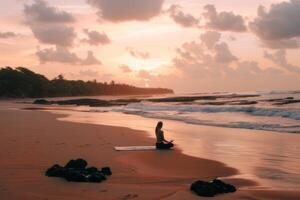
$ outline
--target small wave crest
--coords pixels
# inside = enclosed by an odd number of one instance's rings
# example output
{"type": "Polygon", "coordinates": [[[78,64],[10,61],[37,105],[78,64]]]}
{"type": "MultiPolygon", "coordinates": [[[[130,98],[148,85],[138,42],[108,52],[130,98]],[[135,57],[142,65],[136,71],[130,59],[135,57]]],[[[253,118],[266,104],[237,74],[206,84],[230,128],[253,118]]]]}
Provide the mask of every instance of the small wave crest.
{"type": "Polygon", "coordinates": [[[273,108],[263,108],[251,106],[211,106],[189,105],[175,105],[157,104],[153,104],[146,102],[139,103],[133,103],[121,108],[124,111],[151,111],[164,111],[189,112],[199,112],[210,113],[233,112],[239,112],[248,114],[256,116],[278,117],[289,118],[295,120],[300,120],[300,110],[295,109],[273,108]]]}
{"type": "Polygon", "coordinates": [[[240,128],[272,131],[294,133],[300,133],[300,126],[296,122],[293,124],[278,123],[278,120],[271,120],[271,118],[278,117],[287,118],[293,120],[300,120],[300,110],[295,110],[279,108],[264,108],[249,106],[242,107],[240,106],[211,106],[189,105],[162,104],[145,102],[139,103],[133,103],[126,106],[116,107],[112,109],[113,111],[126,113],[127,114],[139,115],[145,117],[151,118],[166,119],[181,121],[192,124],[215,126],[223,127],[236,128],[240,128]],[[222,121],[210,118],[205,118],[206,115],[199,117],[195,117],[195,114],[200,113],[228,113],[234,113],[238,113],[237,112],[246,114],[255,118],[257,120],[243,121],[222,121]],[[264,121],[260,121],[256,116],[270,117],[270,120],[264,121]]]}
{"type": "Polygon", "coordinates": [[[300,133],[300,126],[287,126],[276,124],[252,123],[254,122],[235,122],[225,123],[207,120],[202,120],[191,117],[182,116],[163,113],[154,113],[142,111],[136,111],[122,110],[118,109],[114,111],[122,111],[123,113],[137,115],[149,118],[165,119],[172,120],[180,121],[191,124],[202,125],[203,125],[232,128],[239,128],[250,129],[259,130],[272,131],[281,132],[296,133],[300,133]]]}

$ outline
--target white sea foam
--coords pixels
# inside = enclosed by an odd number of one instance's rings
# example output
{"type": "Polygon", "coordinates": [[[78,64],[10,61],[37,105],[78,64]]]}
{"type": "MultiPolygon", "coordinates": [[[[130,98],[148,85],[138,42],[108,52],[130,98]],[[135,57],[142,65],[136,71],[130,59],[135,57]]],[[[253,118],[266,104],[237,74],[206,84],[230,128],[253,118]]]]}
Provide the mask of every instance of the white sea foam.
{"type": "Polygon", "coordinates": [[[300,122],[297,125],[297,121],[300,121],[300,111],[299,109],[279,108],[265,108],[250,106],[213,106],[191,105],[160,103],[140,102],[142,103],[133,103],[126,106],[117,107],[112,110],[118,112],[123,112],[129,114],[133,114],[151,118],[169,119],[173,120],[182,121],[188,123],[194,124],[215,126],[236,128],[240,128],[262,130],[275,131],[279,132],[300,133],[300,122]],[[230,114],[239,113],[255,118],[255,116],[264,117],[270,118],[270,122],[260,121],[258,119],[255,121],[219,121],[210,119],[206,119],[203,115],[203,113],[205,117],[205,113],[215,113],[217,114],[222,113],[226,113],[230,114]],[[274,118],[281,118],[290,120],[295,121],[293,125],[288,125],[284,123],[280,124],[280,119],[275,122],[274,118]],[[201,118],[197,117],[197,113],[202,114],[201,118]]]}
{"type": "Polygon", "coordinates": [[[251,115],[260,116],[279,117],[288,118],[296,120],[300,120],[300,110],[296,109],[274,108],[263,108],[251,106],[212,106],[190,105],[177,105],[157,104],[145,102],[139,103],[133,103],[121,108],[115,109],[117,111],[144,111],[144,112],[148,111],[152,112],[153,111],[166,111],[187,112],[185,113],[192,112],[217,113],[226,112],[237,112],[246,113],[251,115]]]}

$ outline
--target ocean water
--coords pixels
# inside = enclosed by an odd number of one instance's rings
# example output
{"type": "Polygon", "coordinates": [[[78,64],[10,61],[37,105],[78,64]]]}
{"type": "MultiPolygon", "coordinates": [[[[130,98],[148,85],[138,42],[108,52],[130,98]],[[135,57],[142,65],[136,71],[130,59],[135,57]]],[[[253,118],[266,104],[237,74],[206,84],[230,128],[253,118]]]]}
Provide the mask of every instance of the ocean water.
{"type": "Polygon", "coordinates": [[[163,98],[154,102],[145,100],[138,103],[131,103],[125,106],[121,106],[109,108],[95,108],[89,109],[89,112],[100,112],[109,110],[111,111],[143,116],[149,118],[169,119],[183,122],[193,124],[215,126],[222,127],[250,129],[272,131],[290,133],[300,133],[300,92],[294,91],[288,92],[259,92],[243,94],[217,93],[219,94],[191,94],[166,96],[163,98]],[[192,98],[194,97],[197,99],[193,101],[189,101],[184,98],[192,98]],[[167,102],[163,102],[165,98],[174,98],[167,102]],[[211,96],[216,97],[214,100],[211,96]],[[175,99],[179,97],[182,99],[175,99]]]}

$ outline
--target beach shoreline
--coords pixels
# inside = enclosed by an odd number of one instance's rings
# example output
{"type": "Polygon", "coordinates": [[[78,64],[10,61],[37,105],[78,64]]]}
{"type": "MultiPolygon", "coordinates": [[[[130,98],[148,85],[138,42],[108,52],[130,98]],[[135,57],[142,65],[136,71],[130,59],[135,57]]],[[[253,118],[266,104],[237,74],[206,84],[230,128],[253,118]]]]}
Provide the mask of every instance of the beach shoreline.
{"type": "Polygon", "coordinates": [[[154,141],[145,132],[128,128],[103,125],[95,125],[57,120],[61,115],[35,110],[21,110],[29,105],[11,103],[8,107],[6,103],[1,102],[0,110],[1,140],[0,162],[2,167],[0,185],[0,195],[4,200],[25,199],[84,199],[88,198],[101,199],[202,199],[189,191],[189,187],[192,182],[199,179],[208,180],[220,175],[228,182],[238,186],[238,192],[230,194],[220,195],[214,199],[243,199],[247,198],[258,199],[299,199],[300,191],[276,191],[260,189],[252,189],[248,187],[256,185],[254,181],[234,178],[229,177],[238,173],[238,166],[227,166],[218,161],[198,158],[183,154],[178,148],[172,151],[122,152],[117,152],[113,150],[114,145],[123,146],[137,144],[152,145],[154,141]],[[112,168],[113,174],[108,180],[100,184],[70,183],[54,178],[49,178],[43,175],[46,169],[56,163],[63,165],[69,160],[75,158],[83,158],[87,160],[89,165],[99,167],[108,166],[112,168]]]}

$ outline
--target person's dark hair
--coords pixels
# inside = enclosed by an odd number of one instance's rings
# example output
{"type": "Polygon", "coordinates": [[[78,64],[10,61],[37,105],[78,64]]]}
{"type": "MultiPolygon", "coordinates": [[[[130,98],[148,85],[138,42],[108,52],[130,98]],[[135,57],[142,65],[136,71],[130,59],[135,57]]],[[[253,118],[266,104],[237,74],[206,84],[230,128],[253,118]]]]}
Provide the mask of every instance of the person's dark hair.
{"type": "Polygon", "coordinates": [[[163,124],[162,120],[161,122],[160,120],[157,124],[156,129],[157,130],[162,128],[163,124]]]}

